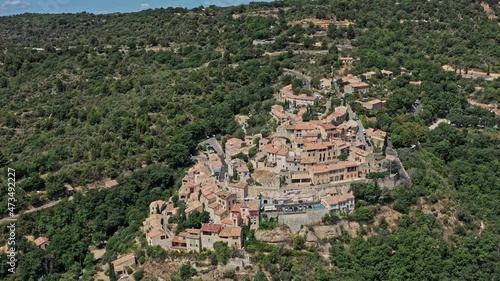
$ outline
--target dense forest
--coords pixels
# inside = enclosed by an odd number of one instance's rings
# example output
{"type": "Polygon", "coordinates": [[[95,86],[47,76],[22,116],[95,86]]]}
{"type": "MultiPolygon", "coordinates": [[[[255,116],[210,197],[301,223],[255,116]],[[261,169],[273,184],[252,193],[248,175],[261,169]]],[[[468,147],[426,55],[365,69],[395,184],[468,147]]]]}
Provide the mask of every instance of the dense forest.
{"type": "MultiPolygon", "coordinates": [[[[378,119],[372,126],[390,132],[396,147],[400,147],[404,166],[411,174],[413,188],[399,187],[384,196],[374,186],[357,188],[361,211],[388,206],[403,214],[395,227],[380,226],[366,239],[345,237],[330,241],[330,257],[327,261],[313,248],[303,247],[303,241],[295,241],[293,250],[278,248],[259,242],[248,231],[246,248],[262,267],[254,280],[267,280],[264,270],[276,280],[500,280],[500,226],[498,206],[500,202],[500,149],[499,118],[487,110],[468,103],[469,98],[497,105],[500,101],[498,81],[468,80],[461,78],[457,71],[444,72],[442,64],[458,68],[500,73],[500,30],[497,18],[489,19],[478,1],[329,1],[286,0],[224,8],[211,7],[188,10],[179,8],[157,9],[128,14],[93,15],[88,13],[39,15],[27,14],[0,18],[0,104],[0,165],[6,168],[0,177],[0,214],[6,215],[7,166],[16,170],[18,210],[61,198],[62,202],[45,211],[20,215],[18,233],[49,236],[52,244],[45,250],[37,249],[24,238],[18,237],[19,266],[15,276],[6,272],[5,255],[1,254],[0,279],[13,280],[91,280],[97,270],[88,246],[106,247],[105,263],[133,249],[143,260],[164,254],[134,242],[151,201],[165,198],[175,193],[199,141],[209,136],[242,135],[242,130],[233,117],[237,114],[250,114],[248,133],[255,133],[274,128],[268,113],[274,102],[273,95],[282,83],[283,68],[307,69],[315,75],[340,66],[338,56],[359,57],[351,72],[358,74],[375,69],[389,69],[399,74],[401,66],[412,70],[412,76],[401,75],[394,79],[375,77],[373,96],[387,97],[387,108],[374,114],[352,105],[356,111],[378,119]],[[305,18],[348,20],[355,22],[350,28],[330,26],[324,35],[316,27],[289,26],[287,22],[305,18]],[[106,178],[117,178],[121,186],[104,190],[90,189],[67,200],[63,184],[77,186],[94,185],[106,178]],[[416,98],[422,99],[423,109],[420,115],[411,114],[411,107],[416,98]],[[454,125],[442,124],[430,132],[428,126],[439,118],[448,118],[454,125]],[[275,38],[272,44],[253,45],[252,40],[275,38]],[[350,43],[354,49],[338,52],[334,45],[350,43]],[[417,142],[423,143],[419,152],[403,149],[417,142]],[[297,51],[326,51],[312,56],[297,51]],[[411,85],[409,81],[422,81],[421,86],[411,85]],[[367,196],[369,188],[376,196],[367,196]],[[427,205],[432,211],[422,212],[427,205]]],[[[484,1],[499,15],[496,1],[484,1]]],[[[360,211],[352,219],[371,220],[360,211]]],[[[2,229],[1,240],[7,238],[7,229],[2,229]]],[[[347,101],[353,102],[360,96],[352,95],[347,101]]]]}

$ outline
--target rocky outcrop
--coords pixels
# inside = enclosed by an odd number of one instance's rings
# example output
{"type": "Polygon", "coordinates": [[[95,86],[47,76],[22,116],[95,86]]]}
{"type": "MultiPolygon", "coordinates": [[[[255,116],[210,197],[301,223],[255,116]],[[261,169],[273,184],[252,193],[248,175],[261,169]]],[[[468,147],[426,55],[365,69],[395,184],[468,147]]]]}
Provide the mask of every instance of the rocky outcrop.
{"type": "Polygon", "coordinates": [[[311,243],[318,243],[329,239],[338,237],[342,236],[342,231],[347,231],[351,237],[356,237],[358,231],[361,227],[359,223],[355,222],[344,221],[340,221],[334,225],[310,225],[306,227],[302,228],[298,234],[305,237],[306,242],[311,243]]]}
{"type": "Polygon", "coordinates": [[[290,243],[293,241],[293,237],[291,232],[288,226],[284,225],[280,225],[274,229],[270,230],[258,230],[255,232],[255,236],[257,240],[269,243],[290,243]]]}

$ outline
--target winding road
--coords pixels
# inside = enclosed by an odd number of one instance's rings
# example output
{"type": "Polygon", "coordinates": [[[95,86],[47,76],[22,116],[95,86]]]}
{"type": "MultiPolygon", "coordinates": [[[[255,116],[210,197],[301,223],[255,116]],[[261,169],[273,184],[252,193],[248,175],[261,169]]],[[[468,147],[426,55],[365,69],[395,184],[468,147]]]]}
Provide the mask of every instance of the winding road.
{"type": "Polygon", "coordinates": [[[307,90],[310,90],[311,88],[310,82],[310,78],[303,74],[297,71],[288,69],[284,69],[284,73],[286,73],[294,76],[299,79],[302,79],[305,83],[303,84],[303,88],[307,90]]]}
{"type": "MultiPolygon", "coordinates": [[[[219,143],[215,137],[213,137],[199,143],[199,145],[205,145],[207,144],[211,146],[215,151],[221,160],[222,164],[222,167],[221,172],[219,177],[219,181],[224,181],[228,169],[227,164],[225,161],[224,152],[222,148],[219,143]]],[[[192,159],[195,159],[204,160],[203,157],[199,156],[193,156],[192,159]]]]}

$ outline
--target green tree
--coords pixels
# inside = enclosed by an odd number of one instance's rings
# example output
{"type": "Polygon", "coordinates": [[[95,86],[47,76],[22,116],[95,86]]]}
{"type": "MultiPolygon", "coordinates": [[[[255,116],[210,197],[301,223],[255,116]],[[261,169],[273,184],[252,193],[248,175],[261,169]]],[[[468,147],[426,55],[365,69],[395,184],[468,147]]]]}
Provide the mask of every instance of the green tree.
{"type": "Polygon", "coordinates": [[[142,270],[138,270],[134,272],[133,277],[135,281],[139,281],[143,279],[144,274],[142,270]]]}
{"type": "Polygon", "coordinates": [[[116,281],[117,279],[116,274],[114,268],[114,266],[111,262],[109,263],[108,264],[109,267],[108,274],[110,281],[116,281]]]}
{"type": "Polygon", "coordinates": [[[179,273],[181,280],[190,280],[191,278],[192,277],[196,275],[197,273],[195,269],[189,265],[183,264],[180,269],[179,272],[179,273]]]}
{"type": "Polygon", "coordinates": [[[408,146],[412,146],[418,142],[422,142],[427,138],[428,129],[424,126],[418,123],[414,122],[407,122],[395,128],[392,134],[392,140],[394,145],[398,147],[408,146]]]}
{"type": "Polygon", "coordinates": [[[299,235],[297,235],[294,240],[294,249],[299,250],[300,250],[304,249],[305,245],[305,240],[303,236],[299,235]]]}
{"type": "Polygon", "coordinates": [[[319,89],[319,87],[321,83],[319,78],[315,77],[311,79],[310,83],[311,87],[318,89],[319,89]]]}
{"type": "Polygon", "coordinates": [[[259,268],[259,269],[256,275],[255,276],[254,281],[268,281],[268,280],[263,271],[259,268]]]}

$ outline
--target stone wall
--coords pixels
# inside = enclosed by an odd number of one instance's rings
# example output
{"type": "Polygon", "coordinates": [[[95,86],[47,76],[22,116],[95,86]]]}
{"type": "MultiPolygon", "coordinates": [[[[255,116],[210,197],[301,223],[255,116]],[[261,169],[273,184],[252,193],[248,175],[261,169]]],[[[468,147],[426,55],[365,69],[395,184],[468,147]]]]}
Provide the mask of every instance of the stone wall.
{"type": "Polygon", "coordinates": [[[317,222],[321,222],[322,218],[329,212],[327,209],[317,209],[313,210],[307,210],[306,212],[298,213],[283,213],[278,216],[279,223],[287,225],[293,233],[297,233],[301,228],[301,226],[308,224],[317,222]]]}

